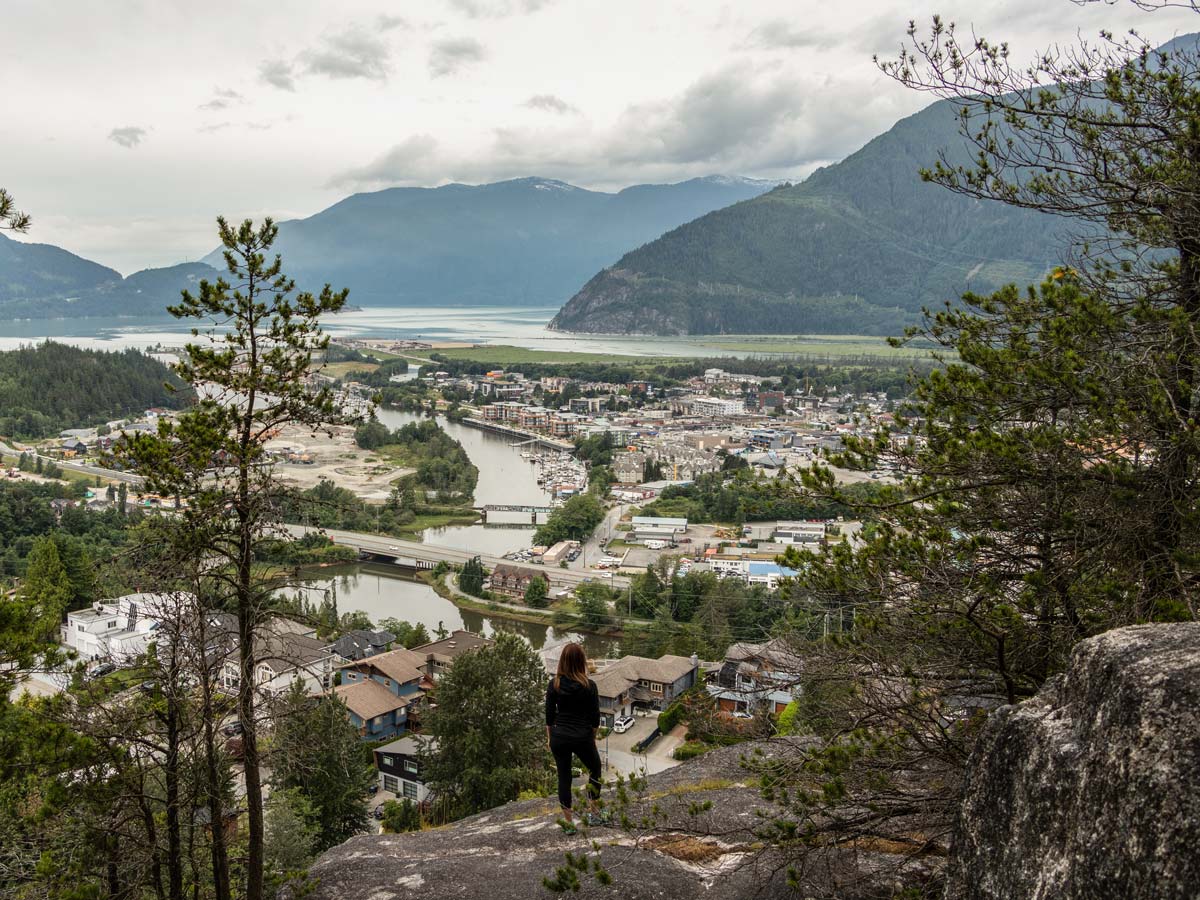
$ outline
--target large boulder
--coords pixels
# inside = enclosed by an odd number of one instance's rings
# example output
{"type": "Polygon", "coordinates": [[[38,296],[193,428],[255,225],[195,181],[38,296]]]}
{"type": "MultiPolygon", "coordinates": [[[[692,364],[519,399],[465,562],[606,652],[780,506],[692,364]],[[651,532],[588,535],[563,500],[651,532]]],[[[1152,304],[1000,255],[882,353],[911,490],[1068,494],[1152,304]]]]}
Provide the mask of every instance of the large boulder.
{"type": "Polygon", "coordinates": [[[797,859],[764,845],[758,833],[767,817],[780,813],[763,799],[742,759],[750,754],[771,759],[795,752],[803,740],[778,739],[717,749],[687,763],[649,777],[645,793],[631,802],[626,812],[635,823],[652,818],[652,826],[645,829],[592,828],[570,838],[557,827],[557,804],[550,799],[516,802],[440,828],[403,835],[359,835],[323,854],[309,871],[316,884],[309,900],[404,900],[430,897],[511,900],[553,896],[541,883],[564,863],[564,852],[580,854],[591,850],[594,840],[613,882],[604,886],[591,876],[580,876],[580,890],[567,896],[619,898],[623,900],[738,900],[749,896],[764,900],[816,896],[862,900],[893,897],[913,880],[929,877],[922,862],[859,850],[823,856],[819,867],[800,873],[790,867],[797,859]],[[796,892],[793,881],[820,889],[796,892]]]}
{"type": "Polygon", "coordinates": [[[1034,699],[996,712],[988,723],[969,764],[964,797],[950,861],[946,897],[955,900],[995,900],[1117,898],[1121,900],[1195,898],[1200,892],[1200,623],[1127,627],[1079,643],[1066,672],[1046,684],[1034,699]]]}

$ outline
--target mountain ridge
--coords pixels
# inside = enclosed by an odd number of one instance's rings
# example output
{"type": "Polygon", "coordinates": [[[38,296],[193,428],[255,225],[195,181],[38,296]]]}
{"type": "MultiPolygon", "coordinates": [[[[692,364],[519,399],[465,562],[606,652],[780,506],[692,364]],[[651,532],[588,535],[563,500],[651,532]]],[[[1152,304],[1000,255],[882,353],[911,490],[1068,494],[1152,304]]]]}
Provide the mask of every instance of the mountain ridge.
{"type": "MultiPolygon", "coordinates": [[[[589,273],[669,229],[713,210],[766,191],[775,182],[718,174],[667,184],[634,184],[614,192],[592,190],[555,179],[532,176],[478,185],[454,183],[433,187],[396,187],[353,194],[306,218],[279,222],[278,248],[289,272],[303,288],[316,290],[326,283],[351,289],[351,302],[363,305],[434,303],[446,305],[554,305],[570,294],[589,273]]],[[[203,260],[212,263],[220,258],[216,249],[203,260]]]]}
{"type": "Polygon", "coordinates": [[[963,197],[921,181],[918,170],[933,163],[939,150],[948,147],[953,159],[965,156],[952,103],[941,100],[898,122],[840,162],[820,168],[800,184],[780,186],[761,195],[699,217],[626,254],[613,265],[594,274],[549,323],[551,330],[591,333],[697,334],[709,333],[841,333],[893,334],[916,321],[922,307],[955,300],[965,291],[989,292],[1009,282],[1036,282],[1058,261],[1056,233],[1061,224],[1045,215],[963,197]]]}

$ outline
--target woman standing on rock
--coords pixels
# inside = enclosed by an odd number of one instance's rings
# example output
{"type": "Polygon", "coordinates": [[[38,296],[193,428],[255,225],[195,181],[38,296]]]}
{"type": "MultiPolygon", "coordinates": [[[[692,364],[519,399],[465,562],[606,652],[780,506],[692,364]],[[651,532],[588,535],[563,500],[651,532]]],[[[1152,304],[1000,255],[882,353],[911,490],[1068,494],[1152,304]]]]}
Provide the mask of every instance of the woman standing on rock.
{"type": "Polygon", "coordinates": [[[595,810],[601,787],[601,764],[595,738],[600,722],[598,689],[587,675],[587,659],[581,643],[567,643],[560,656],[556,676],[551,680],[546,692],[545,713],[548,745],[554,757],[557,769],[558,796],[565,822],[564,829],[570,835],[576,831],[572,815],[572,756],[577,757],[589,771],[588,792],[591,810],[585,818],[588,824],[600,824],[603,820],[595,810]]]}

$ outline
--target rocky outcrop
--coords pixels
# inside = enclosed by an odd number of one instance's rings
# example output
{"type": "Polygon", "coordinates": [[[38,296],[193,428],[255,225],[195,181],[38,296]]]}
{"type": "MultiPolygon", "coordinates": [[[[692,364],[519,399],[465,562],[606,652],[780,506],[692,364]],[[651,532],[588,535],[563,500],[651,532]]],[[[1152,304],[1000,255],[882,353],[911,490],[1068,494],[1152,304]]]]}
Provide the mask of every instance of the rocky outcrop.
{"type": "Polygon", "coordinates": [[[1075,650],[1067,672],[1048,683],[1034,699],[994,714],[972,756],[951,860],[946,897],[956,900],[1062,900],[1102,898],[1180,900],[1200,895],[1200,623],[1127,627],[1084,641],[1075,650]]]}
{"type": "Polygon", "coordinates": [[[605,887],[589,876],[580,877],[580,890],[567,896],[665,900],[761,898],[834,897],[858,900],[892,897],[899,890],[927,876],[923,862],[863,851],[823,857],[819,870],[790,873],[806,886],[819,884],[820,889],[798,893],[789,886],[789,864],[796,861],[765,848],[757,835],[764,822],[760,812],[772,813],[740,760],[749,753],[772,758],[795,750],[793,741],[781,739],[718,749],[678,767],[648,777],[646,795],[632,803],[628,813],[635,822],[654,811],[654,828],[646,832],[594,827],[569,838],[558,828],[556,803],[548,799],[516,802],[441,828],[408,834],[358,836],[324,854],[310,870],[316,885],[312,900],[401,900],[436,897],[512,900],[553,896],[541,883],[564,863],[564,852],[583,853],[596,841],[613,883],[605,887]]]}
{"type": "Polygon", "coordinates": [[[947,900],[1171,900],[1200,895],[1200,623],[1123,628],[1080,643],[1065,674],[1049,682],[1035,699],[997,711],[988,721],[968,767],[962,808],[948,867],[942,849],[910,857],[911,846],[865,841],[806,854],[797,846],[781,852],[761,837],[763,824],[784,812],[764,799],[743,758],[785,759],[805,745],[804,739],[778,739],[723,748],[649,778],[645,792],[627,810],[632,821],[653,820],[646,829],[592,828],[568,838],[556,825],[557,809],[550,798],[513,803],[441,828],[405,835],[361,835],[327,852],[312,866],[313,900],[401,900],[436,897],[512,900],[552,896],[541,883],[564,863],[564,853],[598,852],[614,882],[608,886],[582,875],[577,896],[661,900],[810,897],[869,900],[930,894],[945,878],[947,900]]]}

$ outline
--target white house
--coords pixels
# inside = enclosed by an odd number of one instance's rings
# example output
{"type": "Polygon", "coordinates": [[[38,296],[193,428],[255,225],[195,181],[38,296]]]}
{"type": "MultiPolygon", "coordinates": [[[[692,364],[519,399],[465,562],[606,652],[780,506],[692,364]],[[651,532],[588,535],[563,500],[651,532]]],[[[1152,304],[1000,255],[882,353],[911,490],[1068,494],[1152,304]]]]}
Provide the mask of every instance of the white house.
{"type": "Polygon", "coordinates": [[[87,661],[107,659],[117,662],[127,662],[146,652],[163,620],[173,613],[184,599],[185,595],[166,593],[136,593],[97,603],[86,609],[68,613],[68,619],[62,630],[62,643],[76,652],[79,658],[87,661]]]}

